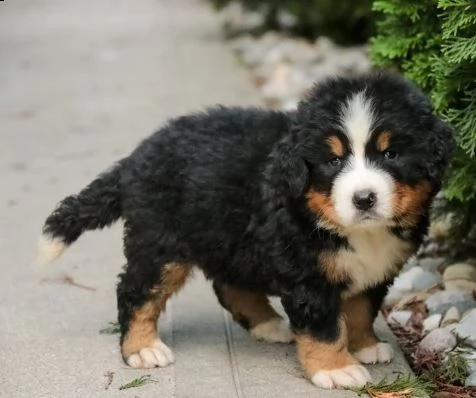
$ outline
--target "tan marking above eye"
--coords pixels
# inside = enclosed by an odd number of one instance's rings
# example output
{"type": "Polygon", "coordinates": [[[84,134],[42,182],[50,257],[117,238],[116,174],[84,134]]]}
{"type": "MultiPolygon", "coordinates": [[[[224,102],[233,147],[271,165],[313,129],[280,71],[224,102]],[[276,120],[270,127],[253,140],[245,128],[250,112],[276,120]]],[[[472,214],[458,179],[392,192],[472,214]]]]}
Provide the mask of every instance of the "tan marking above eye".
{"type": "Polygon", "coordinates": [[[331,151],[335,156],[339,157],[343,157],[344,153],[344,146],[341,140],[335,135],[330,135],[326,140],[329,146],[331,151]]]}
{"type": "Polygon", "coordinates": [[[389,131],[385,130],[378,135],[376,144],[377,148],[380,152],[383,152],[387,150],[390,146],[390,142],[391,134],[389,131]]]}

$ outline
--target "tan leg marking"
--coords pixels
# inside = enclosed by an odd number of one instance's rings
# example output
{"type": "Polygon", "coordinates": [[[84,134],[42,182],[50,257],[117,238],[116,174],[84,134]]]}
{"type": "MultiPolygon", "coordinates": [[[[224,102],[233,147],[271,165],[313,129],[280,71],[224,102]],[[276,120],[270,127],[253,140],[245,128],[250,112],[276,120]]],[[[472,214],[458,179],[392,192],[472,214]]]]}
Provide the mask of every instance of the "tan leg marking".
{"type": "Polygon", "coordinates": [[[234,320],[250,331],[253,336],[258,339],[270,342],[280,342],[287,343],[293,340],[293,335],[290,330],[288,324],[271,306],[268,299],[265,295],[236,289],[226,285],[221,285],[218,289],[217,294],[221,304],[232,314],[234,320]]]}
{"type": "Polygon", "coordinates": [[[366,363],[389,362],[393,357],[393,351],[391,345],[387,343],[380,342],[375,333],[373,327],[373,321],[371,303],[368,297],[363,294],[358,295],[345,299],[342,305],[342,310],[344,314],[348,332],[348,342],[349,350],[361,363],[366,363]]]}
{"type": "MultiPolygon", "coordinates": [[[[139,367],[165,366],[173,361],[173,356],[169,348],[160,340],[157,328],[157,322],[160,314],[163,310],[169,297],[180,289],[184,284],[191,270],[191,266],[172,263],[165,266],[162,275],[160,282],[151,290],[151,299],[143,305],[135,310],[132,318],[129,324],[129,329],[122,343],[121,350],[123,356],[129,365],[135,367],[139,367]],[[164,358],[155,359],[151,357],[151,353],[143,350],[154,350],[162,352],[164,358]],[[133,357],[133,353],[138,355],[133,357]]],[[[155,357],[159,356],[156,351],[155,357]]]]}
{"type": "Polygon", "coordinates": [[[339,336],[336,341],[331,343],[319,341],[308,335],[296,335],[298,353],[298,357],[305,373],[309,377],[313,383],[319,387],[328,389],[344,387],[353,387],[362,386],[371,380],[369,373],[347,350],[347,332],[345,323],[342,318],[339,326],[340,332],[339,336]]]}

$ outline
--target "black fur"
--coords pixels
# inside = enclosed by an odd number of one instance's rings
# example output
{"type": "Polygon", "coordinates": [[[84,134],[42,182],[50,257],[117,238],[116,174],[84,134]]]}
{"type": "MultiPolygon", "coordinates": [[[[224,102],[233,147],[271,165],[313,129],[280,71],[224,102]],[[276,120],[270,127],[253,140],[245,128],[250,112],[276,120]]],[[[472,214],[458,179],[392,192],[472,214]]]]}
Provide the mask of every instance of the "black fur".
{"type": "MultiPolygon", "coordinates": [[[[141,144],[132,154],[77,195],[66,198],[46,222],[44,231],[71,243],[85,230],[104,227],[121,216],[125,222],[124,248],[128,264],[118,283],[119,320],[124,337],[134,310],[150,298],[150,290],[160,279],[163,266],[172,262],[197,264],[210,279],[236,287],[279,296],[295,330],[311,334],[321,340],[331,341],[337,338],[341,295],[348,285],[328,280],[317,262],[318,254],[324,251],[333,252],[343,248],[351,250],[345,237],[334,231],[316,226],[316,215],[307,206],[303,196],[311,187],[320,192],[330,192],[337,171],[328,165],[330,154],[325,138],[330,131],[340,134],[335,128],[340,104],[351,94],[366,89],[372,96],[381,124],[374,129],[391,129],[399,139],[393,144],[403,155],[395,162],[387,163],[375,153],[372,158],[397,180],[412,186],[425,179],[432,185],[431,197],[437,192],[454,143],[452,129],[434,116],[428,100],[417,88],[398,77],[385,74],[375,74],[366,76],[330,80],[315,87],[301,103],[296,114],[254,109],[216,107],[205,112],[173,120],[141,144]]],[[[412,242],[415,251],[428,227],[428,206],[413,226],[394,228],[395,236],[412,242]]],[[[369,290],[376,314],[388,281],[382,281],[383,285],[369,290]]]]}

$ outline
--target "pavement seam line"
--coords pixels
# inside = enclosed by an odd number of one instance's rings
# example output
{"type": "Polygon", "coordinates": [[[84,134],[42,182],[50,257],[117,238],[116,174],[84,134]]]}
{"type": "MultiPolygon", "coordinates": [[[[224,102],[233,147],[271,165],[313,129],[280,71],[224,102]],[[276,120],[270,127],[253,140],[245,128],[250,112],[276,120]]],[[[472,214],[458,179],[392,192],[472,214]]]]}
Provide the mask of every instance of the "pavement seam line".
{"type": "Polygon", "coordinates": [[[235,349],[234,345],[233,338],[232,328],[229,316],[227,311],[223,309],[224,320],[224,324],[226,339],[227,344],[228,354],[230,361],[233,381],[237,398],[244,398],[244,395],[241,383],[240,376],[239,368],[235,349]]]}

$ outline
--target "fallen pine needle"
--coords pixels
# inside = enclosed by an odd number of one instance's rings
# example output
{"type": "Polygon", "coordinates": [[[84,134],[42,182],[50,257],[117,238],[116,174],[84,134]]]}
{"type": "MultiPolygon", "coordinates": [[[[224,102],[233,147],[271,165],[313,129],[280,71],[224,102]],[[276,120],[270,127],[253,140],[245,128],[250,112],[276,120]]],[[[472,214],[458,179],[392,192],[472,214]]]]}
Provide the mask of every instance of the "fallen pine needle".
{"type": "Polygon", "coordinates": [[[109,326],[108,326],[104,328],[99,331],[100,334],[116,334],[120,333],[120,325],[116,322],[108,322],[109,326]]]}
{"type": "Polygon", "coordinates": [[[373,398],[430,398],[435,389],[435,385],[431,382],[422,379],[412,375],[400,375],[393,381],[383,380],[376,384],[369,384],[361,388],[355,389],[349,389],[360,396],[366,394],[373,398]]]}
{"type": "Polygon", "coordinates": [[[119,390],[123,390],[131,388],[137,388],[149,383],[158,382],[150,377],[152,376],[150,375],[144,375],[140,377],[133,380],[128,383],[124,384],[119,387],[119,390]]]}

